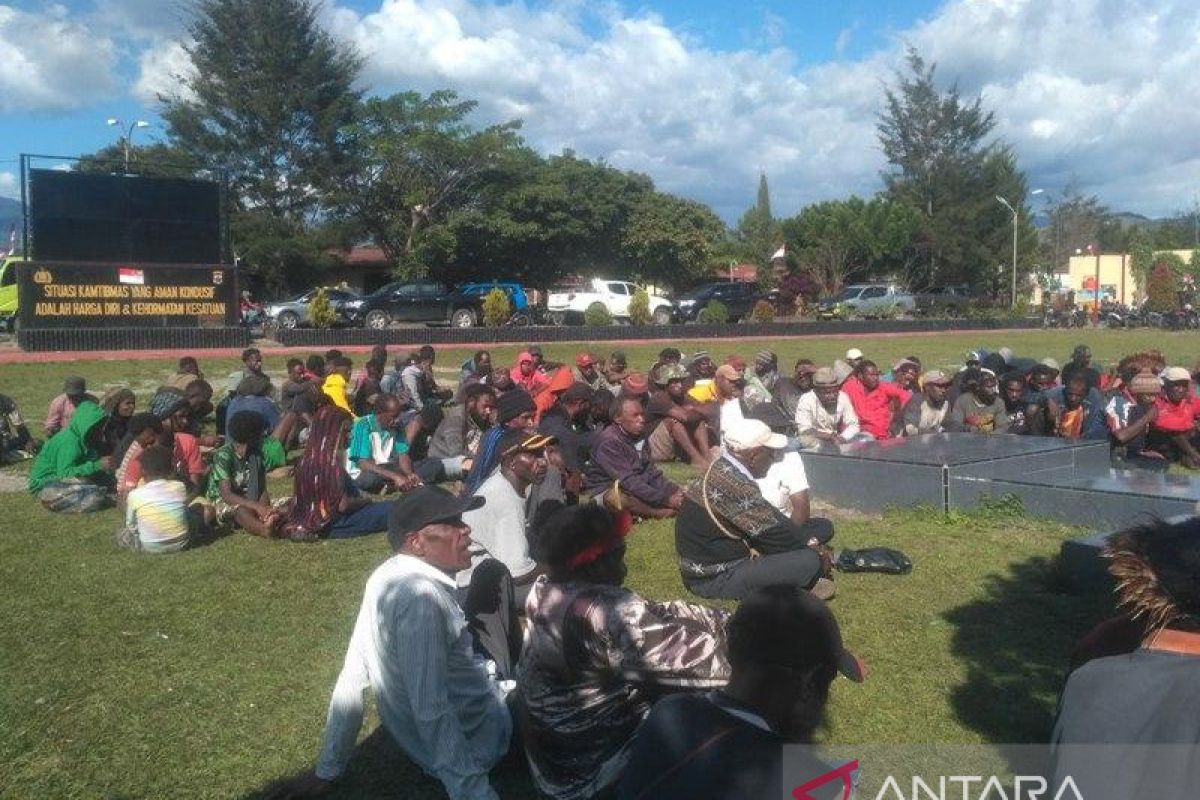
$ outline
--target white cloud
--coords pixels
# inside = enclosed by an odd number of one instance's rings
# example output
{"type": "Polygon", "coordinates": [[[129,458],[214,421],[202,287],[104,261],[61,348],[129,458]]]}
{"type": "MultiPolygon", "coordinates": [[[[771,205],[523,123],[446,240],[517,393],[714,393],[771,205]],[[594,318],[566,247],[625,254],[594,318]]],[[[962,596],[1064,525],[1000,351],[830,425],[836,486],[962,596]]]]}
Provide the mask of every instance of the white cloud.
{"type": "Polygon", "coordinates": [[[53,5],[40,12],[26,12],[9,5],[0,6],[0,113],[59,111],[81,107],[111,94],[115,87],[116,52],[112,39],[97,33],[73,18],[64,6],[53,5]]]}
{"type": "MultiPolygon", "coordinates": [[[[13,172],[0,171],[0,197],[17,198],[20,194],[17,176],[13,172]]],[[[0,241],[0,246],[5,246],[6,242],[0,241]]]]}
{"type": "Polygon", "coordinates": [[[191,93],[187,86],[186,78],[194,72],[191,61],[182,43],[178,41],[167,40],[158,43],[140,53],[138,76],[133,86],[133,95],[147,107],[157,107],[160,97],[189,97],[191,93]]]}
{"type": "MultiPolygon", "coordinates": [[[[884,162],[874,132],[884,87],[902,61],[904,43],[911,42],[939,66],[939,76],[948,85],[956,80],[966,94],[981,93],[998,120],[997,132],[1013,145],[1031,186],[1058,189],[1073,175],[1112,207],[1163,215],[1187,204],[1200,181],[1200,81],[1200,4],[1155,0],[1137,3],[1090,0],[953,0],[864,60],[845,60],[840,53],[863,33],[853,25],[837,37],[838,59],[801,69],[787,48],[717,51],[656,17],[608,2],[495,3],[472,0],[383,0],[377,10],[365,14],[332,3],[323,11],[326,26],[365,54],[364,83],[376,92],[450,87],[480,102],[479,122],[523,117],[527,140],[547,153],[569,147],[586,156],[649,173],[660,187],[710,203],[730,221],[752,202],[760,168],[769,174],[776,213],[791,214],[808,201],[876,191],[884,162]]],[[[181,53],[157,44],[142,54],[135,91],[143,100],[170,85],[162,76],[180,71],[181,53]]],[[[149,0],[106,0],[121,6],[139,5],[149,0]]]]}

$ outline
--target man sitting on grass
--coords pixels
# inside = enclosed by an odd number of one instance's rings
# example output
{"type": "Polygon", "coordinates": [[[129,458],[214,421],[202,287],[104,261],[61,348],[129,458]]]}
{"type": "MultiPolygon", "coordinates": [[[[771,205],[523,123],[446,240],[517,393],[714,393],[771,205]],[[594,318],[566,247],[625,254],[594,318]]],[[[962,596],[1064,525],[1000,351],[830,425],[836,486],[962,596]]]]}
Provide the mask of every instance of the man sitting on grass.
{"type": "Polygon", "coordinates": [[[1200,417],[1200,398],[1196,398],[1191,391],[1191,374],[1183,367],[1168,367],[1162,372],[1163,386],[1162,394],[1156,401],[1157,416],[1151,426],[1149,446],[1169,459],[1191,469],[1200,469],[1200,433],[1197,428],[1197,421],[1200,417]]]}
{"type": "Polygon", "coordinates": [[[878,368],[874,362],[865,359],[859,362],[854,375],[843,383],[842,390],[849,398],[859,419],[862,432],[880,440],[887,440],[899,426],[894,426],[898,416],[903,421],[903,409],[911,397],[910,392],[895,383],[883,382],[878,368]]]}
{"type": "Polygon", "coordinates": [[[99,456],[97,446],[102,433],[105,415],[99,404],[86,400],[75,408],[67,427],[51,437],[41,449],[31,469],[27,487],[49,511],[69,513],[83,513],[101,510],[111,504],[110,499],[114,466],[111,456],[99,456]]]}
{"type": "Polygon", "coordinates": [[[1106,407],[1106,418],[1112,442],[1114,463],[1119,466],[1131,467],[1156,471],[1166,471],[1171,463],[1160,453],[1148,448],[1149,431],[1158,417],[1157,401],[1162,387],[1161,379],[1151,373],[1134,373],[1122,376],[1122,384],[1106,407]]]}
{"type": "Polygon", "coordinates": [[[26,424],[15,403],[9,396],[0,394],[0,464],[23,460],[36,453],[41,444],[31,436],[26,424]]]}
{"type": "Polygon", "coordinates": [[[848,396],[841,389],[841,382],[832,368],[824,367],[817,370],[813,378],[813,391],[801,396],[796,407],[795,418],[797,433],[803,446],[810,449],[820,446],[824,443],[835,444],[857,440],[861,434],[859,419],[848,396]]]}
{"type": "Polygon", "coordinates": [[[823,547],[834,535],[831,521],[813,517],[801,525],[786,516],[764,498],[757,481],[765,477],[778,452],[787,446],[787,437],[772,432],[765,423],[748,418],[730,427],[725,433],[724,454],[687,486],[686,498],[675,524],[675,540],[683,580],[688,589],[702,597],[740,599],[759,588],[774,584],[789,584],[818,593],[823,598],[832,596],[833,583],[827,579],[832,565],[828,549],[823,547]]]}
{"type": "Polygon", "coordinates": [[[421,485],[421,478],[415,473],[403,435],[397,435],[401,406],[400,400],[393,395],[379,395],[374,413],[358,418],[352,426],[347,454],[346,469],[350,477],[361,491],[372,494],[402,491],[421,485]]]}
{"type": "Polygon", "coordinates": [[[651,394],[646,410],[652,428],[647,438],[652,460],[659,463],[685,459],[697,467],[704,467],[710,460],[709,451],[713,444],[705,414],[687,401],[688,372],[678,364],[664,364],[655,371],[654,382],[660,388],[651,394]]]}
{"type": "Polygon", "coordinates": [[[203,380],[204,376],[195,358],[191,356],[184,356],[179,359],[176,372],[167,381],[165,385],[184,391],[194,380],[203,380]]]}
{"type": "Polygon", "coordinates": [[[286,517],[273,506],[266,485],[266,472],[261,451],[264,428],[263,418],[255,412],[243,411],[231,416],[226,425],[227,442],[215,452],[206,488],[206,497],[215,509],[215,519],[218,524],[242,529],[256,536],[269,537],[275,536],[286,517]]]}
{"type": "Polygon", "coordinates": [[[70,376],[64,380],[63,392],[51,400],[49,405],[43,429],[44,436],[48,439],[67,427],[76,408],[83,402],[99,403],[95,397],[87,393],[85,378],[77,376],[70,376]]]}
{"type": "Polygon", "coordinates": [[[923,375],[921,392],[914,395],[904,409],[903,418],[904,435],[909,436],[943,432],[946,418],[951,408],[946,394],[952,380],[940,370],[931,370],[923,375]]]}
{"type": "Polygon", "coordinates": [[[477,455],[484,434],[491,426],[496,407],[496,390],[486,383],[472,383],[462,391],[462,402],[448,409],[429,442],[429,457],[442,460],[449,480],[457,480],[469,471],[477,455]]]}
{"type": "Polygon", "coordinates": [[[346,771],[365,717],[364,690],[372,689],[381,725],[409,758],[438,780],[452,800],[493,800],[497,796],[490,785],[488,773],[509,750],[514,722],[505,702],[506,690],[473,646],[468,613],[457,599],[454,574],[470,565],[470,527],[463,522],[462,514],[485,503],[478,497],[459,499],[435,487],[422,487],[396,502],[389,517],[388,540],[395,554],[376,569],[368,579],[347,652],[330,701],[320,754],[315,770],[283,787],[272,797],[317,797],[329,791],[333,782],[346,771]]]}
{"type": "Polygon", "coordinates": [[[651,461],[648,447],[643,446],[646,423],[642,403],[634,397],[620,397],[614,402],[613,424],[598,435],[594,441],[591,460],[585,470],[585,491],[611,508],[628,510],[636,516],[650,518],[666,518],[675,516],[683,502],[683,494],[680,488],[666,478],[651,461]]]}
{"type": "Polygon", "coordinates": [[[962,373],[961,382],[963,393],[955,400],[945,427],[946,431],[970,432],[986,434],[1008,433],[1008,416],[1004,401],[999,397],[997,378],[991,371],[972,367],[962,373]]]}
{"type": "Polygon", "coordinates": [[[202,540],[205,531],[213,516],[213,507],[202,504],[189,506],[187,486],[175,478],[175,467],[171,450],[160,445],[152,445],[141,452],[138,459],[144,483],[129,492],[126,502],[126,521],[118,536],[118,544],[129,549],[151,553],[174,553],[202,540]]]}
{"type": "Polygon", "coordinates": [[[351,360],[343,356],[338,356],[326,362],[328,373],[322,384],[322,391],[334,405],[341,409],[351,416],[355,416],[351,407],[348,392],[348,382],[351,376],[352,364],[351,360]]]}

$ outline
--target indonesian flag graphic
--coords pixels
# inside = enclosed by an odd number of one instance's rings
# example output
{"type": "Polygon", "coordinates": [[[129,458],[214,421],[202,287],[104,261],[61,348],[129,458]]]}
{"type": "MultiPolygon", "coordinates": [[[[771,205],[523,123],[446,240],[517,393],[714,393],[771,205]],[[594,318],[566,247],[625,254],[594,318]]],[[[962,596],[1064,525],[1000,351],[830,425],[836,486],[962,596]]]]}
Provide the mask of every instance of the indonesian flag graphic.
{"type": "Polygon", "coordinates": [[[119,283],[125,284],[144,285],[145,282],[143,270],[126,267],[118,267],[118,277],[119,283]]]}

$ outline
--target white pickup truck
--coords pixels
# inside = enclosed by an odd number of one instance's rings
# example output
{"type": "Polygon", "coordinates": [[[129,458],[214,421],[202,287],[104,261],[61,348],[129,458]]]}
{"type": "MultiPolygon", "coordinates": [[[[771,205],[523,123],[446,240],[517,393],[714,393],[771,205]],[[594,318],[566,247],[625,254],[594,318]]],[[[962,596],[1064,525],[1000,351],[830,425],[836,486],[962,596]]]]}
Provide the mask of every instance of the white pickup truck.
{"type": "MultiPolygon", "coordinates": [[[[582,324],[584,313],[593,303],[600,302],[605,306],[614,319],[623,322],[629,322],[629,304],[638,287],[633,283],[596,278],[578,289],[553,291],[549,294],[547,302],[548,319],[555,325],[582,324]]],[[[649,294],[649,309],[654,324],[666,325],[672,321],[674,310],[672,303],[667,299],[657,295],[649,294]]]]}

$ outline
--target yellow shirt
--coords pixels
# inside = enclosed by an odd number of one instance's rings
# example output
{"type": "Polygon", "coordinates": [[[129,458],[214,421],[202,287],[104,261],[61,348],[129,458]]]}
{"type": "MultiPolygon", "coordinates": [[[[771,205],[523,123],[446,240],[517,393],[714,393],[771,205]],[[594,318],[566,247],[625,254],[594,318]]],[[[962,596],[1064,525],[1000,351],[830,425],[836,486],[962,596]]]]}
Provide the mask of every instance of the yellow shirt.
{"type": "Polygon", "coordinates": [[[326,377],[322,385],[322,392],[329,397],[332,403],[352,416],[355,416],[348,402],[347,387],[347,380],[340,373],[333,373],[326,377]]]}
{"type": "Polygon", "coordinates": [[[688,395],[694,400],[701,403],[714,402],[718,399],[715,386],[715,381],[708,379],[700,381],[688,391],[688,395]]]}

